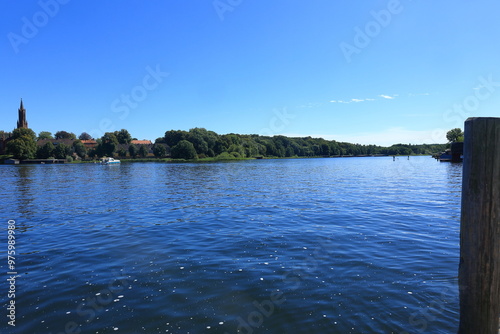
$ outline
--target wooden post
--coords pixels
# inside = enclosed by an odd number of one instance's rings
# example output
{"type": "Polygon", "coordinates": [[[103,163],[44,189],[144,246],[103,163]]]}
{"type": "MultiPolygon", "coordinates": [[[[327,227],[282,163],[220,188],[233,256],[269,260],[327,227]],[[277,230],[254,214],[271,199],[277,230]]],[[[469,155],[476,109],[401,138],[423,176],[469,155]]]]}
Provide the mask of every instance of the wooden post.
{"type": "Polygon", "coordinates": [[[460,319],[459,334],[499,334],[500,298],[500,118],[470,118],[465,121],[464,146],[464,153],[460,247],[459,283],[460,291],[460,319]]]}

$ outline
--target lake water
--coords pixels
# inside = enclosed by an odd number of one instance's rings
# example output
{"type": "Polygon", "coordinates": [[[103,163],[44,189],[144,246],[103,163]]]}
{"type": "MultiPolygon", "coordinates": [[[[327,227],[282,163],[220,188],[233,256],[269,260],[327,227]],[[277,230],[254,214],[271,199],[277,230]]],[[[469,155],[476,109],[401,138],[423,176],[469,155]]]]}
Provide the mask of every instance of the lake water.
{"type": "Polygon", "coordinates": [[[455,333],[458,327],[459,309],[458,289],[459,227],[462,164],[439,163],[429,157],[400,157],[395,161],[390,157],[368,158],[259,160],[222,163],[126,163],[116,166],[85,164],[16,166],[0,165],[2,229],[0,239],[3,249],[7,249],[7,222],[14,219],[16,228],[16,327],[7,326],[7,255],[2,256],[0,270],[4,278],[2,297],[1,333],[368,333],[455,333]]]}

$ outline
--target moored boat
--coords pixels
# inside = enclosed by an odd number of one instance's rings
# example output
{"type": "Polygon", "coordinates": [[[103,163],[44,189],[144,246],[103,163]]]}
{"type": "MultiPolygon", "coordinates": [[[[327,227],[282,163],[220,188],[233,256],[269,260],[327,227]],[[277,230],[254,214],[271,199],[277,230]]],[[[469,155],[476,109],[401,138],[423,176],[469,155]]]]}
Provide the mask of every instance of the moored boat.
{"type": "Polygon", "coordinates": [[[120,160],[112,158],[102,158],[100,162],[100,164],[104,165],[119,164],[120,162],[120,160]]]}

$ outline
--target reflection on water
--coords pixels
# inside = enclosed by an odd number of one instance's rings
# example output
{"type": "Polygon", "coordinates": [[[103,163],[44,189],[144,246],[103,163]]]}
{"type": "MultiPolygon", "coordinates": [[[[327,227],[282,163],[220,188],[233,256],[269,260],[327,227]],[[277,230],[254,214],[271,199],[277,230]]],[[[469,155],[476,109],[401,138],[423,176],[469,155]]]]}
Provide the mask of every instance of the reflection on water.
{"type": "Polygon", "coordinates": [[[119,166],[82,165],[34,166],[0,166],[2,181],[11,192],[2,192],[2,218],[15,220],[24,231],[18,237],[22,291],[16,299],[21,311],[17,329],[24,333],[62,333],[66,324],[73,324],[84,333],[201,333],[302,333],[456,333],[458,317],[457,269],[459,250],[459,224],[461,164],[437,163],[429,157],[400,158],[395,161],[389,158],[263,160],[205,164],[180,164],[124,163],[119,166]]]}

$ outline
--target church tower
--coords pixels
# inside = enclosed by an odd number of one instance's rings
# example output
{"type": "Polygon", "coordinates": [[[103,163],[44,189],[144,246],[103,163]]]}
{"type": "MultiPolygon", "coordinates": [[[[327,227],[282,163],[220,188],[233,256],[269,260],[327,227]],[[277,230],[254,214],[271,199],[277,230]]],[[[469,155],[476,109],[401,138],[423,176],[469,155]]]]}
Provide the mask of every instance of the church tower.
{"type": "Polygon", "coordinates": [[[26,119],[26,111],[23,106],[23,102],[21,98],[20,107],[18,111],[18,117],[17,128],[28,128],[28,123],[26,119]]]}

